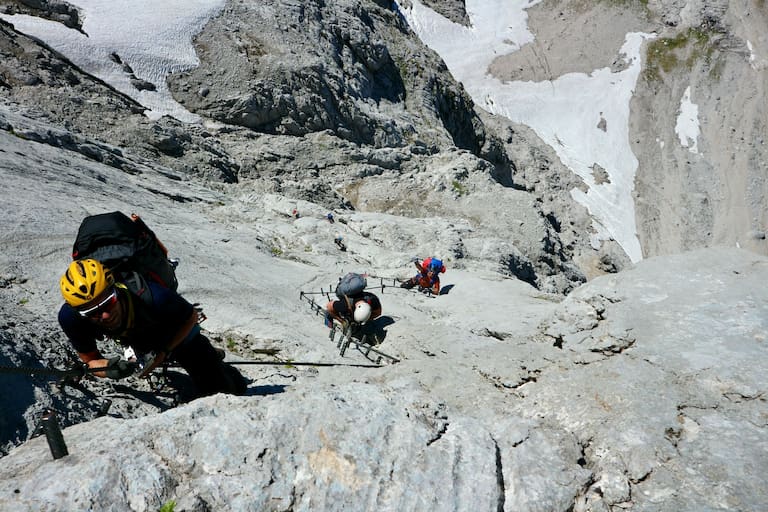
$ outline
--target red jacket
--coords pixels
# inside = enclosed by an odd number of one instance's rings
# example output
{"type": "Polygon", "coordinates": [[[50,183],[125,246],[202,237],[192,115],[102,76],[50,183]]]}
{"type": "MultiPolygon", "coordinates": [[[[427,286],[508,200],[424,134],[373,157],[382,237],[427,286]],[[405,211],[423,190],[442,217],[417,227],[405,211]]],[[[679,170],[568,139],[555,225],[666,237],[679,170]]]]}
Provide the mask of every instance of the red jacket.
{"type": "Polygon", "coordinates": [[[440,284],[439,273],[445,273],[446,269],[444,265],[441,265],[439,272],[434,272],[430,271],[430,266],[434,258],[430,257],[421,262],[415,261],[414,263],[420,273],[414,278],[418,283],[419,287],[429,289],[436,295],[439,294],[440,284]]]}

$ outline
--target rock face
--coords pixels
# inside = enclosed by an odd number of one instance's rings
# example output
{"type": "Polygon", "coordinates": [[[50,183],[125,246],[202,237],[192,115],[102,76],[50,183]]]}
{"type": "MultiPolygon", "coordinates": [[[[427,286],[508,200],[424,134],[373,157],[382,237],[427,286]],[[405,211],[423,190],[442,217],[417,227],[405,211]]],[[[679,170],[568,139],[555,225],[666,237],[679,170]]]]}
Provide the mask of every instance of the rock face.
{"type": "MultiPolygon", "coordinates": [[[[272,510],[342,510],[361,505],[364,509],[405,510],[495,509],[504,500],[496,465],[498,447],[488,432],[478,435],[480,426],[471,421],[449,424],[443,407],[424,395],[401,396],[393,399],[376,386],[357,384],[334,389],[322,389],[281,397],[252,398],[202,400],[156,417],[125,421],[102,419],[66,430],[73,455],[61,460],[69,465],[72,478],[58,478],[42,491],[33,487],[38,469],[13,467],[24,472],[29,484],[4,480],[3,491],[5,506],[84,508],[96,502],[120,504],[117,509],[155,510],[164,502],[177,498],[178,510],[272,510]],[[77,468],[98,430],[100,446],[111,446],[125,439],[120,450],[101,452],[101,463],[77,468]],[[473,475],[456,483],[454,474],[473,475]],[[90,482],[88,488],[76,485],[82,478],[90,482]],[[129,487],[114,484],[129,477],[129,487]],[[97,498],[89,488],[101,489],[97,498]]],[[[42,438],[28,447],[45,459],[47,447],[42,438]]]]}
{"type": "Polygon", "coordinates": [[[437,12],[457,23],[460,23],[466,26],[470,26],[470,21],[466,11],[465,0],[448,0],[442,1],[432,0],[428,0],[423,3],[437,12]]]}
{"type": "MultiPolygon", "coordinates": [[[[199,176],[226,182],[236,181],[237,166],[205,131],[198,127],[188,127],[166,116],[154,123],[143,116],[144,107],[74,66],[63,56],[37,41],[15,31],[12,27],[0,19],[0,94],[9,108],[53,126],[60,136],[37,136],[48,144],[77,151],[96,161],[112,162],[98,152],[89,152],[83,145],[95,146],[104,145],[118,146],[138,156],[147,158],[188,175],[199,176]]],[[[21,129],[8,123],[7,118],[4,130],[21,129]]]]}
{"type": "Polygon", "coordinates": [[[760,506],[751,499],[765,500],[765,494],[740,466],[725,470],[732,457],[739,458],[753,450],[763,453],[768,446],[764,437],[764,422],[755,421],[767,405],[760,395],[757,373],[760,369],[749,362],[765,349],[764,299],[744,278],[752,269],[766,266],[763,258],[732,250],[713,250],[666,258],[654,258],[623,274],[621,279],[600,278],[571,294],[545,333],[572,355],[580,370],[563,377],[543,395],[525,393],[525,404],[557,403],[551,414],[578,429],[601,433],[591,436],[585,451],[588,466],[593,453],[601,470],[585,497],[588,506],[602,500],[607,506],[630,500],[638,510],[709,509],[700,493],[723,488],[723,480],[743,481],[745,488],[726,492],[728,507],[751,509],[760,506]],[[590,384],[576,376],[583,371],[590,375],[596,363],[605,381],[588,377],[590,384]],[[606,424],[587,417],[593,412],[614,418],[606,424]],[[621,443],[624,455],[616,459],[606,454],[621,443]],[[662,488],[675,489],[674,495],[663,496],[662,488]],[[685,475],[675,473],[681,466],[689,467],[685,475]],[[656,340],[648,346],[643,340],[656,340]]]}
{"type": "Polygon", "coordinates": [[[48,19],[59,22],[66,26],[77,30],[81,30],[82,22],[81,15],[78,9],[74,6],[65,1],[55,0],[7,0],[0,7],[0,12],[7,14],[23,14],[42,17],[48,19]]]}
{"type": "Polygon", "coordinates": [[[630,137],[633,152],[639,162],[635,182],[635,203],[638,234],[645,257],[720,244],[738,245],[765,255],[768,251],[765,241],[766,151],[766,84],[768,80],[768,43],[764,35],[766,11],[761,4],[752,2],[700,1],[669,1],[636,3],[631,6],[598,4],[588,5],[577,0],[561,2],[554,9],[544,1],[528,10],[530,28],[537,40],[515,53],[497,58],[489,71],[502,80],[550,80],[570,72],[590,72],[597,68],[617,66],[616,50],[628,32],[656,33],[657,37],[645,45],[643,69],[631,102],[630,137]]]}
{"type": "MultiPolygon", "coordinates": [[[[451,302],[442,306],[453,320],[452,331],[433,323],[434,336],[410,347],[396,343],[406,357],[404,363],[367,373],[353,369],[329,373],[295,373],[293,384],[262,396],[206,398],[158,415],[130,420],[103,418],[63,430],[70,455],[54,462],[42,437],[7,454],[0,470],[0,506],[9,509],[79,509],[90,506],[120,510],[155,510],[172,499],[184,510],[236,509],[348,510],[357,506],[367,510],[609,510],[616,507],[631,510],[691,511],[712,509],[761,510],[768,502],[761,475],[768,467],[768,439],[765,432],[764,365],[768,332],[767,297],[758,279],[768,273],[768,259],[743,251],[722,249],[650,259],[625,272],[592,280],[559,304],[550,302],[538,335],[510,334],[504,320],[486,320],[484,337],[495,331],[495,342],[473,340],[466,322],[453,315],[451,302]],[[344,374],[354,382],[339,383],[344,374]]],[[[533,302],[510,290],[520,313],[531,315],[533,302]]]]}
{"type": "Polygon", "coordinates": [[[689,10],[671,3],[664,12],[669,25],[648,48],[648,63],[633,106],[634,110],[668,113],[657,117],[636,115],[632,133],[640,166],[637,183],[637,202],[641,241],[649,256],[717,244],[736,244],[765,255],[768,251],[763,233],[766,227],[766,164],[768,160],[766,88],[768,81],[768,43],[763,34],[768,19],[765,9],[755,3],[695,2],[689,10]],[[693,105],[702,124],[696,134],[682,130],[681,119],[693,105]]]}
{"type": "Polygon", "coordinates": [[[343,0],[315,3],[302,3],[274,0],[265,2],[232,4],[197,37],[201,65],[190,72],[177,75],[170,81],[175,97],[195,113],[229,124],[243,126],[264,133],[297,135],[330,130],[345,140],[380,147],[401,147],[419,140],[427,146],[455,146],[477,152],[484,142],[484,132],[467,94],[450,76],[445,66],[436,54],[427,51],[409,28],[389,6],[381,6],[369,1],[343,0]]]}

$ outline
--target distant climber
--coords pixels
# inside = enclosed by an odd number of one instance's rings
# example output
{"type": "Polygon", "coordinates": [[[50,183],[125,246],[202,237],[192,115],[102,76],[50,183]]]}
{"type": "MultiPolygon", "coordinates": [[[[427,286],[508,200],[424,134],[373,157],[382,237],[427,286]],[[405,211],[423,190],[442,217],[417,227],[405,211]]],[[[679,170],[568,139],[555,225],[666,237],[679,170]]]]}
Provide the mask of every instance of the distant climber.
{"type": "Polygon", "coordinates": [[[331,318],[335,319],[345,326],[350,324],[356,327],[364,324],[379,317],[382,312],[382,307],[379,298],[374,294],[370,292],[363,292],[355,296],[347,296],[341,299],[329,302],[326,306],[327,315],[326,318],[326,325],[330,327],[332,322],[331,318]]]}
{"type": "Polygon", "coordinates": [[[440,289],[440,282],[439,273],[445,273],[446,269],[442,261],[434,257],[429,257],[420,262],[418,258],[412,258],[411,261],[415,265],[418,270],[418,274],[414,276],[400,285],[401,288],[410,289],[416,286],[421,290],[428,291],[435,295],[439,295],[440,289]]]}
{"type": "Polygon", "coordinates": [[[331,326],[334,318],[344,326],[351,325],[357,327],[380,316],[382,312],[382,307],[379,298],[374,294],[366,291],[367,281],[362,274],[350,273],[341,278],[335,292],[339,300],[327,302],[326,308],[326,325],[331,326]]]}
{"type": "Polygon", "coordinates": [[[341,235],[337,235],[334,239],[334,242],[337,246],[342,252],[346,252],[347,248],[343,241],[343,237],[341,235]]]}
{"type": "Polygon", "coordinates": [[[330,211],[325,218],[329,221],[328,222],[332,224],[335,223],[335,220],[333,215],[330,211]]]}
{"type": "Polygon", "coordinates": [[[154,282],[145,281],[135,274],[131,280],[116,282],[111,272],[98,261],[93,259],[74,260],[60,279],[60,288],[65,301],[59,311],[58,318],[60,325],[82,361],[90,368],[107,368],[95,376],[120,379],[133,375],[138,371],[138,363],[117,356],[107,359],[100,353],[96,341],[108,337],[131,349],[145,362],[143,374],[147,374],[166,359],[178,362],[187,372],[195,385],[198,397],[221,392],[232,394],[244,394],[247,380],[235,368],[223,362],[220,354],[200,331],[197,310],[179,294],[154,282]]]}

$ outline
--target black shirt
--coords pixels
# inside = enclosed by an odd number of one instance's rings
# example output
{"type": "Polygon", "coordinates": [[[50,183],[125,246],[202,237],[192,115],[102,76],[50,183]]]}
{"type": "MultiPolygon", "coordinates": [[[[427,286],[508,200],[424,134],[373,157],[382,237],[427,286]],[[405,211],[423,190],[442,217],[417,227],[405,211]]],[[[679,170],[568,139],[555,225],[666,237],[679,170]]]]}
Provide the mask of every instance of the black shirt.
{"type": "Polygon", "coordinates": [[[128,345],[140,353],[164,349],[193,313],[193,306],[182,297],[173,291],[154,283],[148,283],[144,293],[151,293],[151,300],[145,300],[125,288],[117,288],[124,308],[123,326],[115,332],[110,332],[83,317],[72,307],[65,303],[61,308],[58,315],[59,323],[75,349],[82,354],[97,350],[97,340],[112,338],[124,345],[128,345]]]}

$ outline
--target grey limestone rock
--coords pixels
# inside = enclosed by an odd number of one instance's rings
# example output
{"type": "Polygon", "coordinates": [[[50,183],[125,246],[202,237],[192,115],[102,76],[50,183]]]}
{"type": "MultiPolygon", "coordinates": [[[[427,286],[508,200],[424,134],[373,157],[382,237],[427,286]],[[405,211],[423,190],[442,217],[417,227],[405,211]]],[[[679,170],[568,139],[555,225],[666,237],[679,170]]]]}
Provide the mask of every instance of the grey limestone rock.
{"type": "MultiPolygon", "coordinates": [[[[768,272],[766,258],[735,249],[710,249],[672,257],[652,258],[618,274],[593,279],[550,310],[561,333],[565,341],[558,347],[512,333],[499,317],[474,333],[488,342],[448,334],[464,323],[455,315],[453,327],[419,343],[436,351],[426,357],[368,373],[306,374],[274,392],[241,397],[211,396],[165,412],[132,419],[101,418],[63,429],[70,455],[52,461],[44,437],[35,438],[5,455],[0,471],[0,506],[10,509],[76,509],[91,506],[113,510],[154,510],[173,499],[183,510],[238,509],[347,510],[363,504],[365,510],[608,510],[613,509],[679,511],[716,510],[724,501],[737,510],[760,510],[768,501],[761,477],[767,459],[763,365],[768,328],[765,322],[766,296],[758,278],[768,272]],[[339,383],[340,375],[353,378],[339,383]]],[[[532,313],[518,301],[517,314],[532,313]]]]}
{"type": "Polygon", "coordinates": [[[197,37],[201,65],[194,70],[171,77],[170,84],[175,96],[194,112],[230,124],[243,126],[264,133],[297,135],[330,130],[345,140],[378,146],[402,147],[415,140],[442,146],[452,145],[476,151],[485,143],[482,125],[473,110],[473,103],[461,86],[455,82],[438,56],[423,47],[391,7],[358,0],[334,0],[330,2],[297,4],[279,0],[252,4],[232,4],[197,37]],[[212,92],[204,96],[192,92],[208,87],[212,92]]]}
{"type": "Polygon", "coordinates": [[[80,10],[74,5],[68,2],[61,0],[7,0],[0,6],[1,12],[8,14],[24,14],[46,18],[61,23],[67,27],[82,31],[82,22],[80,10]]]}

